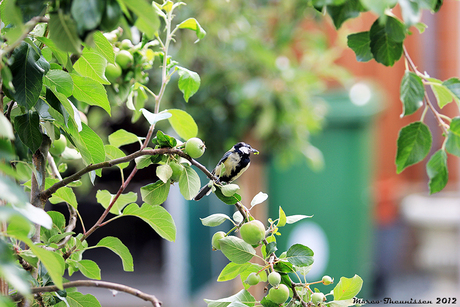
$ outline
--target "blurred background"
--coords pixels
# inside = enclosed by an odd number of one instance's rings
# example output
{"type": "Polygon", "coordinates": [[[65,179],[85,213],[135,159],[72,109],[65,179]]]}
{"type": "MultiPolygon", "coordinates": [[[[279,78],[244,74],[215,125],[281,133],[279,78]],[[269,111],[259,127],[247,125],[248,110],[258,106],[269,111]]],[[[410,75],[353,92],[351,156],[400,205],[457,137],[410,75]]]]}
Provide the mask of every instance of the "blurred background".
{"type": "MultiPolygon", "coordinates": [[[[364,284],[360,297],[370,300],[388,297],[394,300],[422,299],[436,301],[437,297],[455,297],[460,291],[458,280],[460,267],[459,246],[460,208],[458,194],[458,159],[449,158],[450,180],[446,191],[434,196],[428,195],[425,161],[397,175],[395,166],[396,142],[400,128],[420,117],[420,112],[401,120],[402,107],[399,98],[399,88],[405,67],[402,59],[391,68],[372,62],[358,63],[352,50],[346,48],[346,37],[349,33],[367,30],[377,17],[368,12],[348,22],[337,32],[328,18],[307,7],[305,0],[263,1],[214,0],[210,1],[192,1],[182,8],[178,20],[194,16],[207,32],[207,37],[194,45],[194,33],[181,32],[172,51],[180,65],[200,73],[201,88],[186,105],[172,81],[167,91],[162,108],[182,107],[194,117],[199,127],[199,135],[207,144],[207,151],[199,161],[212,169],[223,153],[238,141],[246,141],[262,153],[253,158],[250,169],[237,182],[242,189],[243,202],[247,203],[261,190],[269,195],[267,202],[256,207],[255,215],[266,223],[268,217],[277,218],[280,205],[287,215],[306,214],[314,218],[284,227],[278,240],[278,250],[285,250],[293,243],[303,243],[315,251],[315,263],[307,278],[312,282],[327,274],[334,278],[362,276],[364,284]]],[[[97,231],[89,240],[90,246],[109,234],[120,238],[133,254],[135,272],[123,272],[120,259],[112,252],[99,249],[86,251],[83,257],[95,260],[101,267],[103,280],[123,283],[158,297],[166,306],[206,306],[202,298],[215,299],[231,295],[243,287],[239,278],[231,282],[217,283],[216,278],[228,261],[222,254],[211,250],[210,238],[217,230],[230,230],[229,223],[213,228],[203,226],[199,219],[218,212],[232,214],[235,209],[219,201],[212,195],[199,202],[185,201],[173,186],[165,206],[173,215],[177,228],[177,240],[173,243],[161,239],[146,225],[139,220],[129,217],[115,221],[97,231]]],[[[442,80],[459,75],[460,2],[445,0],[438,14],[422,16],[428,27],[422,35],[414,29],[405,46],[419,70],[442,80]]],[[[143,120],[132,125],[130,111],[122,107],[109,118],[97,109],[89,109],[88,124],[97,131],[111,132],[122,128],[140,135],[148,129],[143,120]]],[[[103,210],[95,201],[96,190],[87,185],[80,189],[80,212],[89,225],[98,219],[103,210]]],[[[98,296],[103,306],[146,306],[144,302],[130,296],[97,289],[81,289],[98,296]]],[[[105,170],[98,189],[106,188],[114,194],[120,185],[118,170],[105,170]]],[[[138,193],[140,187],[153,181],[154,165],[140,171],[129,189],[138,193]]],[[[433,148],[439,148],[442,142],[441,131],[429,114],[426,119],[433,134],[433,148]]],[[[159,72],[152,70],[150,74],[149,88],[157,89],[159,72]]],[[[444,109],[452,117],[458,113],[457,106],[451,104],[444,109]]],[[[255,288],[250,290],[260,299],[263,289],[255,288]]],[[[52,209],[66,211],[64,206],[54,205],[52,209]]],[[[71,279],[83,278],[77,272],[71,279]]],[[[126,152],[138,149],[125,146],[126,152]]]]}

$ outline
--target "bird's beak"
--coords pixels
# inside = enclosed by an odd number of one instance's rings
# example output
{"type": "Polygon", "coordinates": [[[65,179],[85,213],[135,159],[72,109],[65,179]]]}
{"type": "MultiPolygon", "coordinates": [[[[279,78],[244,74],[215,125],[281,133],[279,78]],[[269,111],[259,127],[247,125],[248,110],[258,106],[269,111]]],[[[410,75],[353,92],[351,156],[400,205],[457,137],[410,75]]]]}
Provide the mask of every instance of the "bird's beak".
{"type": "Polygon", "coordinates": [[[258,153],[259,155],[259,151],[253,148],[252,147],[250,151],[252,152],[252,153],[257,155],[258,153]]]}

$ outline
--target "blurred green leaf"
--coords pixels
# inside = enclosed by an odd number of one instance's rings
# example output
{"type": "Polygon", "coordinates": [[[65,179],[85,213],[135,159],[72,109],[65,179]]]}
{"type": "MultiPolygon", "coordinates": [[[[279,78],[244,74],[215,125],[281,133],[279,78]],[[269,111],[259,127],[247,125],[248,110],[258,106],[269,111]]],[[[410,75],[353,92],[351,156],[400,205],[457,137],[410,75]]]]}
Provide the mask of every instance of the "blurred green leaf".
{"type": "Polygon", "coordinates": [[[451,122],[450,124],[450,128],[449,128],[446,142],[446,146],[445,146],[448,153],[455,155],[460,157],[460,117],[454,117],[451,122]]]}
{"type": "Polygon", "coordinates": [[[153,38],[155,33],[158,29],[160,25],[160,22],[156,11],[151,3],[143,0],[120,0],[121,3],[128,8],[135,14],[139,17],[138,18],[135,24],[139,29],[140,31],[145,33],[149,38],[153,38]]]}
{"type": "Polygon", "coordinates": [[[425,89],[421,78],[414,73],[410,71],[406,71],[402,79],[400,89],[400,98],[403,103],[403,115],[405,116],[410,115],[417,111],[423,104],[423,101],[425,93],[425,89]]]}
{"type": "Polygon", "coordinates": [[[432,139],[430,130],[423,122],[414,122],[402,128],[400,131],[397,142],[397,153],[396,158],[397,174],[401,173],[405,168],[421,161],[427,156],[431,147],[432,139]]]}
{"type": "Polygon", "coordinates": [[[446,185],[448,181],[447,155],[442,148],[435,153],[431,157],[426,166],[427,173],[429,178],[430,178],[429,182],[429,186],[430,194],[436,193],[442,190],[446,185]]]}
{"type": "Polygon", "coordinates": [[[206,32],[201,26],[195,18],[189,18],[187,19],[178,25],[178,28],[183,29],[189,29],[195,31],[196,34],[198,39],[196,42],[197,42],[201,39],[206,35],[206,32]]]}
{"type": "Polygon", "coordinates": [[[178,66],[177,65],[179,77],[178,86],[182,93],[183,93],[184,99],[187,103],[189,99],[189,98],[195,94],[198,90],[200,86],[201,82],[201,80],[198,74],[185,68],[178,66]]]}
{"type": "Polygon", "coordinates": [[[105,7],[106,3],[105,1],[93,0],[73,0],[71,6],[71,13],[73,18],[77,23],[77,30],[80,35],[84,34],[88,31],[93,30],[100,24],[105,7]]]}
{"type": "Polygon", "coordinates": [[[213,227],[221,225],[221,224],[227,220],[231,221],[231,218],[225,214],[219,213],[215,213],[217,214],[213,214],[205,218],[200,218],[201,221],[204,226],[213,227]]]}
{"type": "Polygon", "coordinates": [[[77,33],[77,29],[76,22],[72,19],[70,15],[66,15],[60,10],[57,12],[50,14],[50,19],[48,23],[49,29],[49,39],[53,41],[59,49],[65,52],[71,52],[69,53],[79,54],[81,51],[81,41],[77,33]]]}
{"type": "Polygon", "coordinates": [[[347,45],[355,52],[357,61],[362,62],[366,62],[374,58],[370,49],[370,44],[369,31],[355,33],[348,35],[347,40],[347,45]]]}
{"type": "MultiPolygon", "coordinates": [[[[370,32],[370,45],[371,51],[375,60],[380,63],[386,66],[392,66],[402,56],[403,50],[402,41],[400,41],[403,34],[400,28],[396,27],[387,27],[386,25],[382,25],[378,18],[371,27],[370,32]]],[[[392,21],[389,22],[388,20],[394,20],[394,17],[387,16],[387,23],[390,24],[397,23],[392,21]]]]}
{"type": "MultiPolygon", "coordinates": [[[[107,159],[112,160],[125,157],[126,156],[123,151],[116,147],[112,145],[104,145],[104,148],[107,159]]],[[[115,165],[122,170],[127,167],[129,166],[129,162],[126,162],[117,164],[115,165]]]]}
{"type": "Polygon", "coordinates": [[[113,48],[111,44],[105,36],[99,31],[94,31],[93,34],[92,38],[95,46],[95,50],[101,55],[110,63],[114,64],[115,62],[115,54],[113,48]]]}
{"type": "Polygon", "coordinates": [[[359,293],[362,287],[363,281],[360,276],[356,275],[352,278],[341,277],[340,280],[333,290],[334,299],[335,301],[342,300],[352,299],[354,297],[359,293]]]}
{"type": "Polygon", "coordinates": [[[175,131],[182,139],[187,140],[191,138],[196,137],[198,133],[198,127],[195,121],[192,116],[185,111],[178,109],[170,109],[166,111],[172,115],[168,118],[169,122],[175,131]]]}
{"type": "Polygon", "coordinates": [[[327,5],[327,12],[331,17],[336,28],[339,29],[346,20],[359,16],[360,12],[366,11],[359,0],[349,0],[339,5],[327,5]]]}
{"type": "Polygon", "coordinates": [[[431,84],[431,88],[436,98],[439,107],[442,108],[449,103],[453,101],[453,95],[448,88],[444,86],[440,80],[433,78],[427,78],[427,79],[431,84]]]}

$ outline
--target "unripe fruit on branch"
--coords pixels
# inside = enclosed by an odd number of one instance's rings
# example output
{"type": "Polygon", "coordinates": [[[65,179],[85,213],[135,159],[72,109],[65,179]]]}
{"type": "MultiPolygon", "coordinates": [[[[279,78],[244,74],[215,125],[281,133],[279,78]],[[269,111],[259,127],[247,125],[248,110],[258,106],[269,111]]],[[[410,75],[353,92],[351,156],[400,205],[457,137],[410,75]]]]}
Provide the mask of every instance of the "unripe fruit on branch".
{"type": "Polygon", "coordinates": [[[254,245],[258,245],[261,240],[265,238],[265,227],[261,221],[257,220],[252,220],[242,225],[240,229],[240,233],[243,240],[249,244],[254,245]]]}

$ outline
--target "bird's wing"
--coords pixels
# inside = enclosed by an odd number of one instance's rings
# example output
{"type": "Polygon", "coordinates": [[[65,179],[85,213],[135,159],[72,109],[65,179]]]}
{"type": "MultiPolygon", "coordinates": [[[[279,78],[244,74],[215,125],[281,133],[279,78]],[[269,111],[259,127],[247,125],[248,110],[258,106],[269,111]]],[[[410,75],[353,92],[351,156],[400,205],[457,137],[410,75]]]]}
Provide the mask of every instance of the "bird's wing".
{"type": "Polygon", "coordinates": [[[216,175],[218,178],[221,174],[222,168],[223,163],[227,160],[231,153],[231,151],[227,151],[217,164],[213,171],[212,170],[212,174],[216,175]]]}

